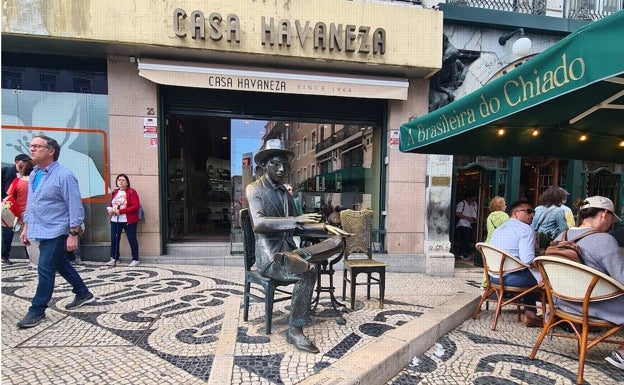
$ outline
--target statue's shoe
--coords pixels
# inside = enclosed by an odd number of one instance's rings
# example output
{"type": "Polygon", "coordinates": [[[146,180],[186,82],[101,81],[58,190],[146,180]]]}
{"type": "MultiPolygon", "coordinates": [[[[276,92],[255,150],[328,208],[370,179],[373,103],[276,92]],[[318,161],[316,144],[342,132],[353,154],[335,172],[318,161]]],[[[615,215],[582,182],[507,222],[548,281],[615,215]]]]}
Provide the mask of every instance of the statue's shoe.
{"type": "Polygon", "coordinates": [[[321,351],[315,346],[313,342],[308,339],[304,334],[292,335],[289,330],[286,336],[286,341],[292,344],[297,348],[302,351],[311,353],[316,354],[321,351]]]}

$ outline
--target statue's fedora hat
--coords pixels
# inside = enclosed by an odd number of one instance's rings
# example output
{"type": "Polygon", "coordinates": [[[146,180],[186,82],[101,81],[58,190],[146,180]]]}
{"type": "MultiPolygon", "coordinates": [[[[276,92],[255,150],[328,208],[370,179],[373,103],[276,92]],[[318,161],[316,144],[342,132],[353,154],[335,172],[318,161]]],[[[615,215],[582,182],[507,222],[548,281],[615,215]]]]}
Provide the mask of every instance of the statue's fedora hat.
{"type": "Polygon", "coordinates": [[[270,139],[265,142],[264,146],[260,149],[254,157],[254,161],[259,165],[271,157],[278,155],[286,156],[289,162],[293,160],[296,155],[291,151],[286,149],[282,140],[280,139],[270,139]]]}

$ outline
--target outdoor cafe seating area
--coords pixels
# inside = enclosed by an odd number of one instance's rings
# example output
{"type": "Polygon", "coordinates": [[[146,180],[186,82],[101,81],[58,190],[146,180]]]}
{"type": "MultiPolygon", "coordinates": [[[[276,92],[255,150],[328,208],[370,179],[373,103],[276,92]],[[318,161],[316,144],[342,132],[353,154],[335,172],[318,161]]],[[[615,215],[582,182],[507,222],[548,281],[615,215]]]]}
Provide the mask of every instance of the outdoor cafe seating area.
{"type": "MultiPolygon", "coordinates": [[[[624,294],[624,286],[607,275],[580,263],[553,256],[538,256],[534,261],[541,280],[536,286],[527,288],[504,286],[504,278],[500,284],[492,283],[488,274],[481,298],[473,315],[473,319],[477,318],[482,310],[483,304],[495,303],[493,319],[491,329],[495,331],[503,307],[510,305],[514,307],[517,314],[517,320],[520,321],[520,298],[529,293],[539,293],[541,300],[537,303],[545,322],[529,356],[531,360],[535,359],[545,338],[560,337],[573,340],[577,347],[578,361],[577,384],[583,384],[585,361],[589,350],[601,343],[608,343],[615,347],[624,342],[624,325],[617,325],[594,317],[590,317],[587,310],[592,302],[607,300],[624,294]],[[558,298],[583,304],[583,314],[579,315],[564,311],[555,306],[555,301],[558,298]]],[[[477,243],[476,248],[483,257],[484,270],[502,277],[505,273],[530,267],[504,251],[485,243],[477,243]]]]}

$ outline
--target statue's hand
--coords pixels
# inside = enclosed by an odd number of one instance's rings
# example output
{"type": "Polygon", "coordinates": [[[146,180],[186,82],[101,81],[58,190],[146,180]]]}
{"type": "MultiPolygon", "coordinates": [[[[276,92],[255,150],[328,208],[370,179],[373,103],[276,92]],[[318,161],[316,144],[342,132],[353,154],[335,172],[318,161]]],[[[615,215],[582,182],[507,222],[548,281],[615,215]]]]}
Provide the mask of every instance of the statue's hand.
{"type": "Polygon", "coordinates": [[[296,217],[296,220],[297,224],[301,224],[318,223],[321,221],[322,217],[320,214],[314,213],[307,213],[309,214],[304,214],[296,217]]]}
{"type": "Polygon", "coordinates": [[[326,227],[325,227],[328,232],[334,235],[349,236],[353,235],[339,228],[332,225],[326,225],[326,227]]]}

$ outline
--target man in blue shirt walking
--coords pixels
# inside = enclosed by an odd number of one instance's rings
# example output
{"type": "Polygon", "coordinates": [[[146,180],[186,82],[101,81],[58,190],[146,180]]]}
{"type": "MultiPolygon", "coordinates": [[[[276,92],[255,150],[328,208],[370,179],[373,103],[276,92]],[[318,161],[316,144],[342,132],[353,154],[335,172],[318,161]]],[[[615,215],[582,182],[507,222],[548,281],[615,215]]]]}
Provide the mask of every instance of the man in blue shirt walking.
{"type": "Polygon", "coordinates": [[[66,251],[75,251],[78,246],[78,236],[84,217],[84,211],[77,179],[71,171],[58,163],[61,148],[57,141],[44,135],[33,136],[30,146],[31,158],[35,165],[29,181],[28,196],[23,229],[20,235],[21,242],[28,246],[28,238],[35,238],[40,242],[40,252],[38,268],[38,286],[27,315],[16,324],[18,328],[31,328],[45,320],[45,310],[54,290],[55,276],[56,271],[72,286],[75,299],[64,307],[68,310],[74,310],[96,299],[66,257],[66,251]]]}

